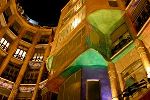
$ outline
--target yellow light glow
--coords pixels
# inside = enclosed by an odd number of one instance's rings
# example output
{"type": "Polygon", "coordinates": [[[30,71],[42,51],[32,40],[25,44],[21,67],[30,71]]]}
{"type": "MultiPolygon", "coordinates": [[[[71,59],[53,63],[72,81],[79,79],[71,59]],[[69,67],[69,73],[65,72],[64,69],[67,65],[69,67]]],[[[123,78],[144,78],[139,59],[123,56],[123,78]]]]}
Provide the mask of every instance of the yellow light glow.
{"type": "Polygon", "coordinates": [[[73,29],[74,28],[78,27],[77,26],[81,21],[81,19],[77,18],[72,22],[73,29]]]}
{"type": "Polygon", "coordinates": [[[87,81],[99,81],[99,79],[87,79],[87,81]]]}
{"type": "Polygon", "coordinates": [[[74,9],[75,12],[82,6],[80,5],[79,4],[75,6],[74,9]]]}
{"type": "Polygon", "coordinates": [[[150,73],[148,73],[147,76],[147,78],[150,78],[150,73]]]}
{"type": "Polygon", "coordinates": [[[147,68],[146,66],[147,78],[150,78],[150,67],[148,66],[147,68]]]}

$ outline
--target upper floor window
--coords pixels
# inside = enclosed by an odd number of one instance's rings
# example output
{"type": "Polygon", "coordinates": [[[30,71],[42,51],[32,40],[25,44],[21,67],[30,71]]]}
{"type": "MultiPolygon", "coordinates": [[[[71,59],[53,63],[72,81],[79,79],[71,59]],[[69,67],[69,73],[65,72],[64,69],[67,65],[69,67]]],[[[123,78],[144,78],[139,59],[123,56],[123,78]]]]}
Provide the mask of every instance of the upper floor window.
{"type": "Polygon", "coordinates": [[[27,42],[32,43],[33,34],[35,34],[29,31],[25,32],[27,33],[22,37],[23,40],[27,42]]]}
{"type": "Polygon", "coordinates": [[[16,35],[20,34],[19,33],[20,28],[21,30],[21,25],[16,21],[13,23],[14,24],[9,27],[12,32],[16,35]]]}
{"type": "Polygon", "coordinates": [[[118,7],[118,5],[117,0],[108,0],[109,5],[112,7],[118,7]]]}
{"type": "Polygon", "coordinates": [[[135,8],[132,13],[133,21],[135,22],[133,22],[135,25],[137,31],[139,32],[147,21],[150,16],[150,2],[147,0],[140,0],[142,1],[138,1],[138,4],[135,8]]]}
{"type": "Polygon", "coordinates": [[[0,44],[0,45],[3,50],[7,50],[7,48],[8,48],[10,44],[6,39],[2,38],[1,37],[0,44]]]}
{"type": "Polygon", "coordinates": [[[61,43],[61,42],[65,37],[66,35],[67,37],[67,33],[68,34],[74,30],[82,21],[85,17],[85,7],[83,7],[71,20],[68,24],[67,22],[67,25],[64,26],[62,30],[61,30],[59,34],[60,34],[59,37],[58,42],[61,43]]]}
{"type": "Polygon", "coordinates": [[[126,8],[127,7],[131,0],[124,0],[125,4],[126,8]]]}
{"type": "Polygon", "coordinates": [[[126,23],[124,23],[118,27],[111,35],[112,45],[111,46],[111,50],[112,56],[117,53],[132,41],[132,35],[131,37],[130,32],[126,23]]]}
{"type": "Polygon", "coordinates": [[[39,39],[38,44],[48,44],[50,35],[43,35],[40,37],[40,41],[39,39]]]}
{"type": "Polygon", "coordinates": [[[25,58],[26,53],[27,52],[23,50],[19,48],[18,48],[15,53],[14,56],[16,58],[22,60],[25,58]]]}
{"type": "Polygon", "coordinates": [[[35,53],[33,57],[32,61],[42,61],[43,59],[44,54],[42,53],[35,53]]]}
{"type": "Polygon", "coordinates": [[[6,69],[2,74],[1,77],[13,82],[15,82],[16,79],[20,69],[18,68],[21,66],[10,63],[8,63],[8,65],[6,69]]]}
{"type": "Polygon", "coordinates": [[[9,7],[3,12],[4,18],[5,16],[5,21],[8,23],[9,18],[12,14],[10,7],[9,7]]]}
{"type": "Polygon", "coordinates": [[[74,5],[74,10],[75,12],[78,11],[78,8],[79,10],[82,5],[82,1],[80,0],[79,0],[75,6],[74,5]]]}
{"type": "Polygon", "coordinates": [[[111,51],[112,55],[114,55],[116,53],[129,43],[132,39],[132,38],[129,32],[128,31],[122,35],[114,42],[113,42],[112,46],[112,50],[111,51]]]}
{"type": "Polygon", "coordinates": [[[62,25],[63,24],[68,20],[74,15],[75,15],[75,13],[79,11],[79,10],[82,6],[85,1],[83,0],[78,0],[76,4],[71,8],[69,10],[65,16],[64,16],[62,20],[63,20],[62,23],[63,21],[62,25]]]}
{"type": "Polygon", "coordinates": [[[73,22],[72,23],[72,27],[74,28],[78,27],[77,26],[81,21],[81,19],[79,18],[75,18],[73,22]]]}

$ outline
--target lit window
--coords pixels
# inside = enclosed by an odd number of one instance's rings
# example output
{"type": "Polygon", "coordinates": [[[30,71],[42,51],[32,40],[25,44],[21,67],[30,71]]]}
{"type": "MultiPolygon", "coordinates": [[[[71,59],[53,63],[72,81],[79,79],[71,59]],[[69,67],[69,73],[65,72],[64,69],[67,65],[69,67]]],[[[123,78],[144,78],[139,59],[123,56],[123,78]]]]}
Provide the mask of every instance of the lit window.
{"type": "Polygon", "coordinates": [[[42,61],[43,59],[43,53],[35,53],[33,57],[32,61],[42,61]]]}
{"type": "Polygon", "coordinates": [[[6,40],[3,38],[0,40],[0,46],[3,50],[7,50],[8,46],[9,48],[10,43],[6,40]]]}
{"type": "Polygon", "coordinates": [[[25,58],[26,52],[26,51],[19,49],[17,49],[14,55],[15,58],[22,60],[25,58]]]}
{"type": "Polygon", "coordinates": [[[74,3],[78,0],[72,0],[72,3],[74,3]]]}
{"type": "Polygon", "coordinates": [[[81,19],[77,18],[76,17],[72,23],[73,28],[76,28],[77,26],[81,21],[81,19]]]}

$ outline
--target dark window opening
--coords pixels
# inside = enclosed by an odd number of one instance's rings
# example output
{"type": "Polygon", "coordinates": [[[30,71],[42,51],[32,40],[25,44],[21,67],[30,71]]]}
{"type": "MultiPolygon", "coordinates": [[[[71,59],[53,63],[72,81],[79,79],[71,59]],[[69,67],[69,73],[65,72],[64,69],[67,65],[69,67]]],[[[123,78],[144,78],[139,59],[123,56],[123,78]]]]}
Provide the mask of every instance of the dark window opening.
{"type": "Polygon", "coordinates": [[[42,80],[40,81],[43,81],[47,79],[48,77],[48,71],[44,71],[43,75],[42,76],[42,80]]]}
{"type": "Polygon", "coordinates": [[[129,32],[124,33],[122,36],[120,36],[113,44],[112,42],[112,47],[111,54],[114,55],[116,53],[129,43],[132,39],[132,38],[129,32]]]}
{"type": "Polygon", "coordinates": [[[10,8],[7,8],[4,12],[3,14],[5,18],[5,20],[8,24],[9,17],[13,14],[12,13],[10,8]]]}
{"type": "Polygon", "coordinates": [[[13,82],[15,82],[19,72],[19,67],[18,66],[11,63],[9,63],[8,66],[4,72],[3,72],[1,77],[13,82]]]}
{"type": "Polygon", "coordinates": [[[133,16],[134,18],[135,16],[134,21],[133,23],[135,24],[135,26],[137,31],[139,32],[150,16],[150,2],[147,0],[144,2],[144,0],[140,0],[142,1],[138,4],[140,5],[137,5],[136,9],[134,10],[132,14],[133,16]]]}
{"type": "Polygon", "coordinates": [[[126,0],[124,1],[125,3],[126,8],[129,4],[131,0],[126,0]]]}
{"type": "Polygon", "coordinates": [[[118,7],[118,5],[117,1],[111,0],[108,1],[110,6],[113,7],[118,7]]]}
{"type": "Polygon", "coordinates": [[[7,98],[6,95],[4,95],[0,94],[0,100],[8,100],[8,96],[7,98]]]}
{"type": "Polygon", "coordinates": [[[35,34],[31,32],[27,32],[22,38],[22,40],[26,41],[27,42],[32,43],[33,34],[35,34]]]}
{"type": "Polygon", "coordinates": [[[41,36],[40,40],[39,40],[38,44],[48,44],[50,35],[43,35],[45,36],[41,36]]]}
{"type": "Polygon", "coordinates": [[[22,81],[21,84],[36,84],[37,79],[38,77],[39,71],[37,70],[30,70],[26,71],[26,72],[22,81]]]}
{"type": "Polygon", "coordinates": [[[19,23],[15,21],[12,26],[9,27],[12,32],[16,35],[18,36],[19,32],[19,31],[21,28],[20,24],[19,23]]]}
{"type": "Polygon", "coordinates": [[[101,100],[100,93],[100,81],[98,80],[92,81],[94,80],[87,80],[86,87],[86,100],[101,100]]]}

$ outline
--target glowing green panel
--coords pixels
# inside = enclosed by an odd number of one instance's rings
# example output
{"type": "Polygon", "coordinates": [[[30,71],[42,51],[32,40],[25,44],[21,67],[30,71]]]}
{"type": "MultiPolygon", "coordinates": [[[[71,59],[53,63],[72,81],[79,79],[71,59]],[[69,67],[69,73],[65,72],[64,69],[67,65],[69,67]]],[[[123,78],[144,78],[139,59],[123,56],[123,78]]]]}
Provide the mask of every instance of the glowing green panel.
{"type": "Polygon", "coordinates": [[[101,54],[97,51],[91,48],[89,49],[84,52],[78,57],[76,58],[70,66],[83,65],[88,65],[86,66],[91,65],[102,65],[107,66],[107,62],[106,61],[101,54]]]}
{"type": "Polygon", "coordinates": [[[123,14],[125,13],[120,10],[106,10],[102,9],[104,10],[98,10],[90,14],[87,18],[88,22],[94,27],[98,29],[104,34],[111,34],[116,28],[122,24],[124,20],[123,19],[123,14]]]}
{"type": "Polygon", "coordinates": [[[51,69],[53,58],[53,56],[49,56],[47,59],[46,63],[46,67],[49,72],[51,69]]]}
{"type": "Polygon", "coordinates": [[[91,48],[89,49],[84,52],[73,61],[73,62],[69,67],[69,68],[64,71],[61,75],[61,76],[66,77],[70,76],[71,74],[84,67],[93,68],[101,68],[106,69],[107,67],[107,62],[103,57],[102,55],[98,53],[99,52],[91,48]]]}
{"type": "Polygon", "coordinates": [[[88,15],[87,19],[88,23],[92,26],[92,30],[90,34],[89,33],[89,37],[87,37],[87,43],[90,48],[93,48],[98,51],[106,58],[110,58],[111,54],[110,48],[111,46],[111,41],[110,36],[111,38],[111,33],[115,30],[123,23],[124,23],[124,16],[123,18],[124,12],[120,10],[119,10],[101,9],[103,10],[98,10],[88,15]]]}

